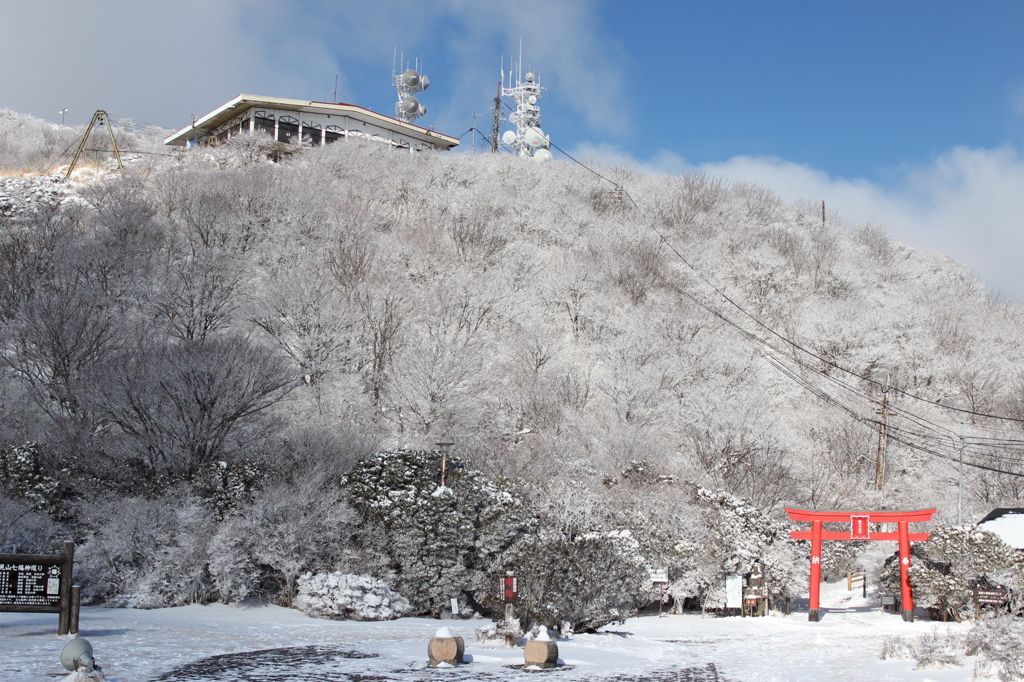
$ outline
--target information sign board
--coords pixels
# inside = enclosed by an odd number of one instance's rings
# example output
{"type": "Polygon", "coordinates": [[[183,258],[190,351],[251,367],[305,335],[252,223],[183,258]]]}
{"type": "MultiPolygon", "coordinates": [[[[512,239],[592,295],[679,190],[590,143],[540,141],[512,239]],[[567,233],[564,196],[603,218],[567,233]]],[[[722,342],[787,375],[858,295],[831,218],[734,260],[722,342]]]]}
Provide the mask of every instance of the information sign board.
{"type": "Polygon", "coordinates": [[[655,569],[649,569],[650,581],[653,583],[669,583],[667,568],[657,568],[655,569]]]}
{"type": "Polygon", "coordinates": [[[743,581],[742,576],[731,574],[726,576],[726,608],[733,608],[738,609],[743,607],[743,581]]]}
{"type": "Polygon", "coordinates": [[[0,612],[59,613],[58,635],[77,632],[77,602],[72,599],[76,589],[71,585],[74,561],[74,542],[65,542],[63,555],[0,554],[0,612]]]}
{"type": "Polygon", "coordinates": [[[1008,601],[1008,593],[1006,589],[1000,588],[981,589],[976,587],[973,591],[973,597],[976,604],[980,605],[984,604],[1002,606],[1008,601]]]}
{"type": "Polygon", "coordinates": [[[59,613],[61,609],[61,592],[60,587],[62,568],[62,563],[26,563],[7,561],[0,564],[0,607],[25,607],[37,612],[50,612],[59,613]]]}

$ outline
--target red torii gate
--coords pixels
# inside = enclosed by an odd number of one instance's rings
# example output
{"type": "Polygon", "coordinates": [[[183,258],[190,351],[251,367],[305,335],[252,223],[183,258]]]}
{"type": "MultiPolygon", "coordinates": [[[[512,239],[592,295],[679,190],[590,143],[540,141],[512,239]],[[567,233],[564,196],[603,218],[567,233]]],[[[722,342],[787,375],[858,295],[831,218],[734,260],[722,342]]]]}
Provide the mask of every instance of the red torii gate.
{"type": "Polygon", "coordinates": [[[810,510],[785,508],[791,520],[811,522],[812,526],[810,531],[791,531],[790,538],[798,540],[811,540],[809,620],[818,622],[821,572],[821,552],[823,540],[894,540],[899,542],[901,597],[904,621],[913,621],[913,599],[908,577],[908,570],[910,566],[910,541],[923,541],[928,539],[929,533],[909,533],[909,522],[929,521],[937,509],[898,511],[872,511],[810,510]],[[898,526],[897,532],[870,532],[870,523],[896,522],[898,526]],[[850,523],[850,531],[823,531],[823,522],[850,523]]]}

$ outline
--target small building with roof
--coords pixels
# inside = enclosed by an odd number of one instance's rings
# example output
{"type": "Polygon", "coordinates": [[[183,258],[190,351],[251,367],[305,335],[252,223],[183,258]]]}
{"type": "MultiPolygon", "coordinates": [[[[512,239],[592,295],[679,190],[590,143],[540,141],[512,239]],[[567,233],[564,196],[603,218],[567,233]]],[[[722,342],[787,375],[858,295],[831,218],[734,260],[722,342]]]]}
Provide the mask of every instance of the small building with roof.
{"type": "Polygon", "coordinates": [[[1019,550],[1024,550],[1024,508],[997,508],[984,517],[976,526],[980,529],[989,531],[997,535],[1007,544],[1019,550]]]}
{"type": "Polygon", "coordinates": [[[350,104],[318,102],[241,94],[165,139],[165,145],[190,147],[200,144],[216,144],[246,133],[263,132],[277,142],[295,145],[303,144],[318,146],[349,138],[377,141],[399,149],[414,151],[444,151],[459,145],[459,139],[350,104]]]}

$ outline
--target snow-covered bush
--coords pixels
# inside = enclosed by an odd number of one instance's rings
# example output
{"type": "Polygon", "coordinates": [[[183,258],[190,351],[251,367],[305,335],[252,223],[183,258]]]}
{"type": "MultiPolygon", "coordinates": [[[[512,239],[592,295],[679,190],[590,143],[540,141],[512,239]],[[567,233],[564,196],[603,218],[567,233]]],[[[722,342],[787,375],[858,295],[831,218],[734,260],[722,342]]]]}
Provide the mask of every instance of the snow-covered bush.
{"type": "Polygon", "coordinates": [[[475,634],[479,643],[486,645],[500,645],[508,647],[516,647],[524,634],[519,619],[517,618],[510,622],[503,620],[488,623],[476,629],[475,634]]]}
{"type": "Polygon", "coordinates": [[[211,512],[195,498],[178,499],[169,496],[158,500],[112,497],[83,504],[80,515],[87,528],[85,541],[76,554],[76,563],[82,574],[82,598],[87,603],[101,602],[111,606],[135,606],[149,608],[205,601],[209,590],[206,575],[206,545],[212,526],[211,512]]]}
{"type": "Polygon", "coordinates": [[[478,602],[495,591],[493,576],[505,570],[500,563],[503,553],[524,537],[530,527],[530,516],[519,497],[467,467],[457,458],[449,455],[445,487],[440,485],[442,463],[440,452],[395,451],[379,453],[358,463],[345,478],[344,484],[353,505],[367,522],[361,533],[367,571],[385,579],[408,597],[417,613],[428,613],[448,608],[453,595],[478,602]]]}
{"type": "Polygon", "coordinates": [[[520,617],[527,622],[543,624],[553,629],[565,628],[566,623],[571,631],[593,631],[609,623],[622,621],[635,615],[640,607],[650,601],[649,576],[637,544],[628,531],[590,531],[571,537],[555,529],[544,528],[506,555],[507,566],[518,576],[520,617]]]}
{"type": "Polygon", "coordinates": [[[674,578],[667,587],[667,592],[680,604],[686,599],[698,599],[703,608],[723,608],[725,604],[724,575],[749,573],[755,562],[762,561],[772,599],[784,599],[798,594],[806,584],[806,556],[797,543],[790,541],[788,524],[773,519],[747,501],[724,491],[716,492],[697,487],[694,495],[701,521],[689,537],[680,538],[677,545],[678,563],[671,572],[674,578]]]}
{"type": "MultiPolygon", "coordinates": [[[[991,532],[968,526],[946,526],[934,529],[926,542],[913,545],[909,577],[914,593],[915,604],[935,610],[941,617],[959,620],[973,616],[975,610],[972,599],[973,588],[978,584],[1003,586],[1010,590],[1011,607],[1020,603],[1024,589],[1024,561],[1019,553],[991,532]]],[[[885,563],[881,577],[882,584],[893,593],[899,593],[899,570],[898,555],[892,555],[885,563]]]]}
{"type": "Polygon", "coordinates": [[[974,667],[974,679],[995,679],[1004,682],[1021,682],[1024,678],[1024,647],[1020,646],[1024,638],[1024,621],[1008,617],[977,620],[966,633],[954,631],[940,632],[937,628],[920,636],[885,636],[880,657],[884,660],[917,660],[917,669],[937,669],[962,666],[964,656],[977,656],[974,667]]]}
{"type": "Polygon", "coordinates": [[[61,551],[62,541],[71,537],[66,530],[47,515],[36,510],[23,499],[10,499],[0,491],[0,553],[56,554],[61,551]]]}
{"type": "Polygon", "coordinates": [[[250,582],[255,567],[259,567],[261,576],[278,584],[279,601],[288,605],[295,596],[298,577],[306,572],[328,570],[351,561],[349,553],[356,515],[344,500],[341,491],[334,483],[311,476],[291,485],[278,483],[256,493],[251,504],[241,508],[227,520],[216,536],[215,553],[210,557],[220,599],[230,600],[244,596],[246,584],[254,592],[258,585],[250,582]]]}
{"type": "Polygon", "coordinates": [[[68,495],[68,486],[61,478],[67,478],[67,470],[51,473],[46,466],[40,444],[33,442],[28,442],[21,445],[0,448],[0,491],[5,491],[8,497],[21,500],[32,509],[47,513],[56,518],[60,518],[64,513],[63,505],[68,495]]]}
{"type": "Polygon", "coordinates": [[[383,581],[367,576],[333,572],[316,574],[306,573],[298,579],[298,594],[293,603],[295,608],[313,617],[326,619],[367,621],[396,619],[410,613],[413,609],[408,600],[389,588],[383,581]]]}
{"type": "Polygon", "coordinates": [[[993,678],[1006,682],[1021,682],[1024,677],[1024,621],[1007,617],[978,620],[966,635],[966,654],[979,656],[975,666],[975,679],[993,678]]]}

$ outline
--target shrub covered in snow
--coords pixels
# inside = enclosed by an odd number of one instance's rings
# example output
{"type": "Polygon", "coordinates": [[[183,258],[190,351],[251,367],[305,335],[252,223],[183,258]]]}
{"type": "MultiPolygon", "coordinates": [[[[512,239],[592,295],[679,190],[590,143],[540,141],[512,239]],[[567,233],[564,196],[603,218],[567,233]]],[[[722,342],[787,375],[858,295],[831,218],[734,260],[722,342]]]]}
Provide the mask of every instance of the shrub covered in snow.
{"type": "Polygon", "coordinates": [[[409,601],[386,586],[383,581],[367,576],[331,572],[314,574],[306,572],[298,581],[299,593],[294,602],[294,607],[313,617],[342,620],[392,620],[406,615],[412,611],[409,601]]]}
{"type": "MultiPolygon", "coordinates": [[[[913,558],[909,574],[916,604],[933,609],[946,618],[961,620],[972,616],[974,612],[972,593],[975,584],[1000,585],[1010,589],[1011,604],[1017,605],[1024,596],[1024,561],[1019,553],[994,534],[974,527],[960,526],[938,527],[931,532],[929,539],[912,547],[913,558]]],[[[881,575],[882,584],[893,593],[899,593],[899,567],[897,556],[893,555],[886,562],[881,575]]]]}
{"type": "Polygon", "coordinates": [[[450,598],[461,591],[463,604],[468,599],[479,600],[495,591],[493,576],[504,569],[501,557],[513,545],[524,538],[533,523],[520,498],[452,457],[448,458],[446,484],[440,487],[441,455],[435,452],[396,451],[379,453],[357,464],[345,478],[345,485],[353,505],[368,522],[361,537],[366,550],[368,572],[387,578],[401,593],[408,594],[416,613],[428,613],[450,608],[450,598]]]}
{"type": "Polygon", "coordinates": [[[1003,682],[1019,682],[1024,679],[1024,624],[1023,620],[1006,617],[978,621],[966,636],[966,654],[979,656],[975,666],[975,679],[997,679],[1003,682]]]}
{"type": "Polygon", "coordinates": [[[612,531],[592,531],[571,536],[546,527],[535,535],[515,553],[508,554],[508,565],[519,577],[519,610],[528,622],[544,624],[555,629],[567,628],[572,631],[593,631],[609,623],[622,621],[636,614],[638,609],[649,601],[649,576],[637,544],[628,530],[612,531]]]}
{"type": "Polygon", "coordinates": [[[937,669],[962,666],[964,656],[976,656],[974,679],[997,679],[1003,682],[1019,682],[1024,679],[1024,647],[1020,646],[1024,638],[1024,621],[1007,617],[977,621],[967,633],[952,631],[941,633],[936,629],[917,637],[891,636],[883,639],[882,660],[917,660],[917,669],[937,669]]]}
{"type": "Polygon", "coordinates": [[[750,572],[754,563],[761,560],[765,568],[771,597],[778,599],[792,596],[802,589],[806,580],[805,555],[798,545],[789,539],[787,524],[773,519],[746,500],[726,492],[696,488],[695,499],[699,520],[689,535],[680,539],[677,545],[677,565],[669,572],[672,579],[666,590],[679,603],[688,598],[696,598],[703,608],[721,608],[725,606],[724,575],[729,574],[745,574],[750,572]]]}

